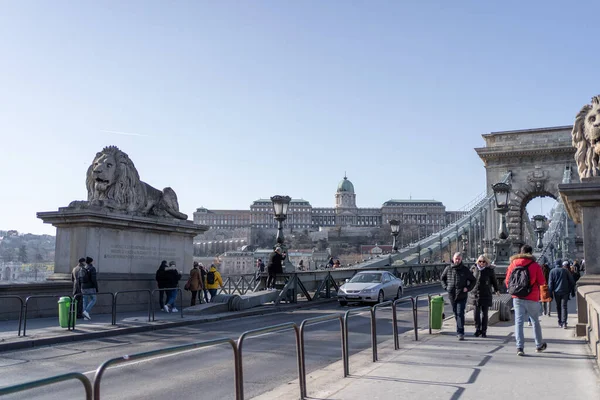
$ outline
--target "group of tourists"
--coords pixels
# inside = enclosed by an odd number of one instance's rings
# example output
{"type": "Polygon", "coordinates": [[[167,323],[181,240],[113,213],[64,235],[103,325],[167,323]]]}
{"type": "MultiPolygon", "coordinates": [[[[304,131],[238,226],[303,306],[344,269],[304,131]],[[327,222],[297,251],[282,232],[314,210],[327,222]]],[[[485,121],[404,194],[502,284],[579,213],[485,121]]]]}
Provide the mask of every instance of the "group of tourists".
{"type": "MultiPolygon", "coordinates": [[[[556,300],[558,326],[567,330],[567,301],[575,296],[575,284],[582,268],[578,265],[572,267],[569,261],[558,261],[557,266],[551,270],[547,264],[537,264],[531,245],[523,245],[518,254],[512,256],[506,272],[505,283],[508,293],[512,295],[515,318],[515,335],[517,355],[524,356],[524,324],[526,320],[533,330],[537,353],[547,349],[547,343],[543,341],[542,330],[539,320],[541,314],[550,316],[551,302],[556,300]]],[[[453,257],[451,265],[445,268],[441,277],[442,288],[447,291],[456,321],[456,332],[459,340],[464,340],[465,310],[468,302],[474,307],[475,337],[487,337],[489,309],[492,305],[493,294],[499,294],[499,289],[494,269],[495,267],[485,255],[479,256],[471,269],[464,265],[461,253],[457,252],[453,257]]]]}
{"type": "MultiPolygon", "coordinates": [[[[211,264],[210,268],[207,271],[202,263],[194,261],[188,280],[183,289],[191,291],[191,306],[196,305],[196,302],[201,303],[205,302],[207,303],[215,297],[219,288],[223,288],[223,280],[215,265],[211,264]]],[[[179,311],[175,306],[179,282],[182,276],[182,272],[177,270],[175,261],[168,262],[164,259],[156,272],[155,277],[159,291],[159,304],[161,309],[166,312],[177,312],[179,311]],[[166,296],[166,301],[163,300],[166,296]]]]}
{"type": "Polygon", "coordinates": [[[85,318],[87,320],[91,320],[90,313],[96,302],[98,290],[97,273],[96,269],[93,264],[93,258],[89,257],[79,259],[78,263],[72,271],[71,278],[73,286],[73,295],[77,305],[77,319],[85,318]]]}

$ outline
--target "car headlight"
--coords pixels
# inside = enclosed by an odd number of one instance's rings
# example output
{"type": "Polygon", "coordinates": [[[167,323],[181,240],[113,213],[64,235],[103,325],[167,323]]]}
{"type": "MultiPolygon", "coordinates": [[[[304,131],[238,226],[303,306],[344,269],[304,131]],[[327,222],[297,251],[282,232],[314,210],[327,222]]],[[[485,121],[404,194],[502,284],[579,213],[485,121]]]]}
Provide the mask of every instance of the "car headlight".
{"type": "Polygon", "coordinates": [[[374,288],[370,288],[372,289],[363,289],[362,292],[365,293],[372,293],[376,291],[376,289],[374,288]]]}
{"type": "Polygon", "coordinates": [[[341,293],[345,293],[346,292],[345,289],[346,288],[340,287],[339,289],[341,293]]]}

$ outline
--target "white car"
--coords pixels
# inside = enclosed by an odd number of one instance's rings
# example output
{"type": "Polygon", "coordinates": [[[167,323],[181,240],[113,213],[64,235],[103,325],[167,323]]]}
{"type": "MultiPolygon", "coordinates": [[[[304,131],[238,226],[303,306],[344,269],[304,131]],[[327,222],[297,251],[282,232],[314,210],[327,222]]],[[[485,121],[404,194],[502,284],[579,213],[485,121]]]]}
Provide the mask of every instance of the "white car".
{"type": "Polygon", "coordinates": [[[387,271],[363,271],[358,273],[339,288],[338,297],[339,305],[344,306],[351,302],[357,302],[380,303],[386,300],[398,299],[403,295],[403,281],[387,271]]]}

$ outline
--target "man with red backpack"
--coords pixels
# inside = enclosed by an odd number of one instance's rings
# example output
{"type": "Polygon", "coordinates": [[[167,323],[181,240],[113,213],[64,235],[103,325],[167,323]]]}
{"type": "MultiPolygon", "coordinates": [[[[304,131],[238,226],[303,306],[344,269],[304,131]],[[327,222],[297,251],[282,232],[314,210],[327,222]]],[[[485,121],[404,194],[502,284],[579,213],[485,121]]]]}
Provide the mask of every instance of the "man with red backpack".
{"type": "Polygon", "coordinates": [[[505,282],[508,292],[512,295],[515,317],[515,335],[517,351],[517,356],[524,356],[524,333],[523,324],[528,319],[533,325],[534,335],[536,346],[536,352],[542,352],[547,348],[547,344],[543,342],[542,333],[542,329],[539,321],[540,307],[539,303],[540,297],[540,286],[546,284],[542,269],[532,254],[533,248],[528,245],[522,245],[520,253],[511,257],[511,262],[507,270],[505,282]]]}

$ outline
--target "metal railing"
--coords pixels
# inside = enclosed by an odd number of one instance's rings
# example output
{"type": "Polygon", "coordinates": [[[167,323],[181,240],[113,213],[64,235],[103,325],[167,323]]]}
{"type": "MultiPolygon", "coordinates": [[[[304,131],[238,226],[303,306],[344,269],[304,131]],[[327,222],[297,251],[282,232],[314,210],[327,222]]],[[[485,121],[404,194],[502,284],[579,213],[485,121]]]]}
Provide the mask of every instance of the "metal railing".
{"type": "Polygon", "coordinates": [[[19,315],[18,328],[18,336],[21,336],[21,331],[23,316],[24,303],[22,298],[20,296],[14,295],[2,295],[1,294],[0,299],[17,299],[20,303],[19,315]]]}
{"type": "Polygon", "coordinates": [[[326,315],[318,317],[309,318],[302,321],[299,329],[300,339],[300,383],[301,399],[305,398],[307,394],[305,349],[304,334],[305,327],[311,325],[332,320],[339,320],[340,324],[342,359],[344,363],[345,363],[348,356],[344,344],[344,324],[342,316],[339,313],[334,315],[326,315]]]}
{"type": "Polygon", "coordinates": [[[113,319],[116,325],[117,306],[118,296],[119,294],[132,293],[148,293],[148,322],[151,322],[152,304],[152,293],[150,289],[138,289],[134,290],[117,291],[114,295],[113,309],[112,311],[113,319]]]}
{"type": "MultiPolygon", "coordinates": [[[[377,361],[376,310],[382,307],[391,307],[394,330],[394,349],[399,350],[399,338],[397,326],[397,305],[410,300],[412,304],[413,324],[415,331],[415,340],[419,339],[416,333],[417,327],[416,306],[418,298],[407,297],[378,304],[372,307],[364,307],[348,310],[343,317],[339,314],[330,314],[303,320],[299,328],[294,322],[289,322],[244,332],[240,335],[237,341],[227,338],[205,341],[171,347],[130,355],[126,355],[106,361],[97,368],[93,382],[93,391],[91,382],[81,373],[71,373],[20,384],[0,389],[0,395],[9,394],[43,386],[71,379],[79,379],[84,385],[86,392],[86,399],[100,400],[101,396],[100,388],[103,376],[107,369],[114,365],[149,359],[155,356],[176,354],[181,352],[228,343],[232,347],[234,359],[234,376],[235,396],[236,400],[243,400],[244,395],[242,351],[244,339],[263,334],[293,329],[295,333],[300,394],[302,399],[307,397],[306,358],[304,333],[307,326],[336,319],[340,321],[342,358],[345,378],[349,375],[349,350],[348,337],[349,333],[348,319],[351,315],[367,311],[370,313],[370,330],[373,355],[373,362],[377,361]]],[[[115,308],[118,293],[140,292],[139,289],[134,291],[124,291],[115,293],[115,308]]],[[[37,297],[58,297],[49,295],[37,297]]]]}
{"type": "Polygon", "coordinates": [[[348,319],[351,314],[361,313],[366,311],[370,311],[371,335],[371,341],[373,353],[373,361],[376,361],[375,353],[375,349],[373,346],[373,339],[375,335],[374,328],[374,318],[373,311],[372,307],[367,306],[349,310],[345,313],[343,318],[344,328],[344,341],[345,353],[348,355],[344,361],[344,377],[347,377],[349,374],[349,336],[348,319]]]}
{"type": "MultiPolygon", "coordinates": [[[[97,292],[90,295],[96,295],[94,296],[103,295],[110,295],[111,297],[111,325],[116,325],[115,304],[115,294],[111,292],[97,292]]],[[[82,301],[85,294],[81,293],[78,293],[73,296],[73,300],[75,300],[71,303],[72,311],[71,309],[71,314],[76,312],[77,310],[75,309],[76,305],[75,306],[75,301],[82,301]],[[81,299],[79,300],[76,299],[81,299]]],[[[70,321],[73,322],[73,330],[75,325],[75,321],[70,321]]]]}
{"type": "Polygon", "coordinates": [[[83,384],[85,391],[85,400],[92,400],[92,386],[90,381],[84,374],[76,372],[72,372],[64,374],[16,385],[3,388],[0,388],[0,396],[11,394],[45,386],[74,379],[78,380],[83,384]]]}
{"type": "MultiPolygon", "coordinates": [[[[179,295],[180,303],[180,308],[179,310],[181,314],[181,318],[184,318],[183,311],[183,293],[181,289],[177,287],[178,288],[165,288],[155,289],[151,291],[151,298],[155,297],[154,296],[154,293],[158,292],[165,291],[177,290],[179,295]]],[[[151,309],[152,321],[155,321],[155,313],[154,308],[151,304],[151,309]]]]}
{"type": "Polygon", "coordinates": [[[243,381],[243,374],[242,351],[243,342],[246,337],[256,336],[260,334],[280,331],[289,329],[293,329],[295,333],[298,365],[298,370],[299,382],[303,379],[301,375],[302,367],[302,363],[300,357],[300,338],[298,326],[294,322],[289,322],[262,328],[246,331],[241,334],[237,342],[238,370],[237,378],[238,380],[238,389],[237,393],[239,394],[238,400],[244,400],[243,381]]]}
{"type": "Polygon", "coordinates": [[[121,357],[111,359],[105,362],[98,367],[95,374],[93,388],[94,400],[100,400],[100,387],[103,375],[107,368],[112,365],[116,365],[131,362],[148,359],[160,355],[169,355],[185,351],[223,344],[227,343],[231,345],[234,355],[234,373],[235,375],[234,382],[237,400],[243,398],[238,391],[240,389],[236,383],[239,379],[238,373],[241,371],[241,366],[238,348],[233,340],[228,338],[223,338],[177,346],[130,355],[126,355],[121,357]]]}
{"type": "MultiPolygon", "coordinates": [[[[25,300],[24,306],[23,321],[23,336],[26,336],[27,319],[28,309],[28,304],[29,300],[33,298],[37,299],[42,298],[54,298],[69,297],[70,300],[71,298],[71,302],[72,304],[72,299],[71,295],[30,295],[32,296],[28,296],[25,300]]],[[[69,313],[69,322],[68,324],[69,328],[67,329],[71,330],[70,326],[71,324],[70,317],[71,319],[71,313],[69,313]]]]}

